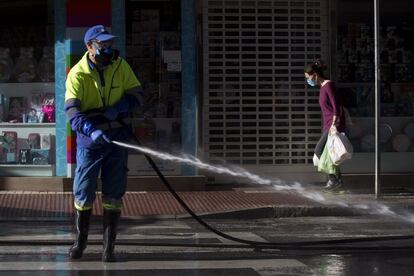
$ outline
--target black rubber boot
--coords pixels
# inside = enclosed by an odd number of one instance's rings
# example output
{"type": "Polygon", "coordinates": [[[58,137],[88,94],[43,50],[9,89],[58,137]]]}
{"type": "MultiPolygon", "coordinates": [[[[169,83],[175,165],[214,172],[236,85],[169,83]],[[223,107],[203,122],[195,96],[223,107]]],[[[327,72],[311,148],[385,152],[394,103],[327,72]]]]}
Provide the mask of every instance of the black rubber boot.
{"type": "Polygon", "coordinates": [[[87,245],[87,241],[89,229],[90,216],[92,212],[92,210],[88,210],[82,211],[76,210],[76,219],[75,221],[77,234],[76,232],[76,239],[73,246],[70,249],[69,254],[71,259],[78,259],[82,257],[83,252],[85,249],[87,245]]]}
{"type": "Polygon", "coordinates": [[[115,239],[116,239],[118,223],[120,218],[121,212],[120,210],[110,210],[104,209],[103,222],[104,229],[103,240],[103,247],[102,262],[116,262],[116,258],[114,252],[115,239]]]}

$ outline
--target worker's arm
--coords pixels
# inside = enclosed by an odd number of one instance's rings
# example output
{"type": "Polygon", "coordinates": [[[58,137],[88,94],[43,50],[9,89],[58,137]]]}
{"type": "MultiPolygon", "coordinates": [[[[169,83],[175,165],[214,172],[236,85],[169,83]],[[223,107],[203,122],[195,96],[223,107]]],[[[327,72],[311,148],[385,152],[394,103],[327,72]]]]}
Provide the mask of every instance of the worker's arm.
{"type": "Polygon", "coordinates": [[[137,108],[142,106],[143,105],[144,93],[140,86],[138,86],[133,88],[126,91],[125,92],[123,97],[114,105],[110,107],[106,108],[105,112],[104,113],[105,117],[111,120],[115,120],[118,116],[120,114],[134,111],[137,108]]]}

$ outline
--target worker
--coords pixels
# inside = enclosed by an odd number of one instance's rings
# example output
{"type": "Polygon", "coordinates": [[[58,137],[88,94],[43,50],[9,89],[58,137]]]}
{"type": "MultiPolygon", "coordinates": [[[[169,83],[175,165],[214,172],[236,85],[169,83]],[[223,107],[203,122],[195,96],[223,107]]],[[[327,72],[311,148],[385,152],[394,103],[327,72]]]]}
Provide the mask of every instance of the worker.
{"type": "Polygon", "coordinates": [[[77,259],[81,258],[86,247],[92,208],[96,195],[97,179],[100,173],[102,182],[103,228],[103,247],[102,262],[115,262],[114,245],[121,213],[122,198],[126,190],[128,169],[127,164],[128,154],[127,150],[112,143],[113,140],[127,140],[130,132],[120,120],[127,118],[133,111],[142,106],[143,102],[143,91],[140,83],[129,65],[123,58],[119,57],[119,51],[113,46],[117,37],[108,32],[103,25],[97,25],[88,29],[83,37],[87,50],[81,59],[70,71],[66,79],[65,111],[72,129],[77,135],[77,148],[76,152],[77,164],[73,187],[74,202],[76,222],[76,239],[69,252],[71,259],[77,259]]]}

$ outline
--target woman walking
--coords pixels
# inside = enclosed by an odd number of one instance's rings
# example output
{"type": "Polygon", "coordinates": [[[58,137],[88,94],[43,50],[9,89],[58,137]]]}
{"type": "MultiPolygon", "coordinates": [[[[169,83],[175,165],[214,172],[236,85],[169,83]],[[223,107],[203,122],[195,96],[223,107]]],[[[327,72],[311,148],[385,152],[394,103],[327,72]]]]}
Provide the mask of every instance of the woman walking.
{"type": "MultiPolygon", "coordinates": [[[[336,92],[335,84],[324,76],[324,71],[326,67],[320,59],[306,65],[304,74],[308,84],[313,87],[318,86],[320,91],[319,96],[319,103],[321,108],[323,120],[323,128],[322,135],[316,146],[315,151],[316,156],[320,159],[326,144],[330,132],[332,132],[335,126],[338,132],[345,132],[345,119],[343,107],[336,92]]],[[[336,174],[328,174],[328,181],[324,189],[327,190],[335,190],[341,187],[343,183],[341,177],[341,173],[338,166],[336,174]]]]}

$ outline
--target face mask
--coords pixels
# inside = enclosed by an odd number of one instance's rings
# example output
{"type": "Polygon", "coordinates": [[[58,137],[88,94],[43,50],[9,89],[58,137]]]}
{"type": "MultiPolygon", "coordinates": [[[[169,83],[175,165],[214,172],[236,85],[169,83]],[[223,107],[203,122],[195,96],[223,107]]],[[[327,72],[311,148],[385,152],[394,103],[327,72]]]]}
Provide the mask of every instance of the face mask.
{"type": "Polygon", "coordinates": [[[310,86],[315,87],[317,85],[316,80],[312,79],[307,79],[307,82],[310,86]]]}
{"type": "Polygon", "coordinates": [[[117,59],[119,55],[119,51],[110,47],[103,48],[99,49],[99,48],[94,42],[93,47],[95,48],[96,52],[95,57],[96,65],[100,68],[104,68],[111,64],[113,60],[117,59]]]}

